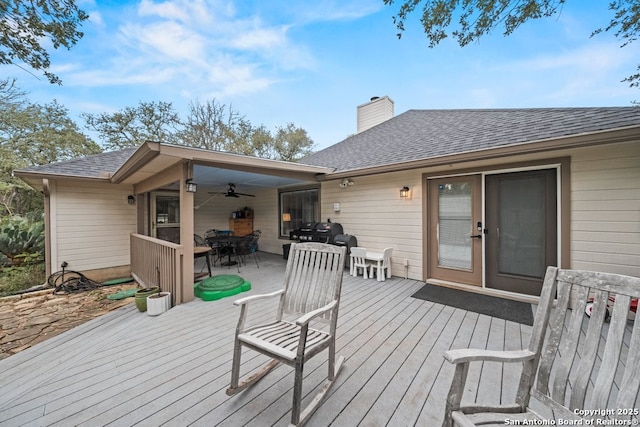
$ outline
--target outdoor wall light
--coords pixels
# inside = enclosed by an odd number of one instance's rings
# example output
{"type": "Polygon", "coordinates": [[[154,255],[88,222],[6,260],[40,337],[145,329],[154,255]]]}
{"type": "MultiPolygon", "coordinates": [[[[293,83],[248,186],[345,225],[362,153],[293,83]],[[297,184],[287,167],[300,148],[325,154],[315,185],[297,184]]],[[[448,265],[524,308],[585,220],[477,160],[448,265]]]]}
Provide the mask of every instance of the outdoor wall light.
{"type": "Polygon", "coordinates": [[[291,221],[291,214],[289,213],[283,213],[282,216],[282,220],[283,222],[287,222],[291,221]]]}
{"type": "Polygon", "coordinates": [[[340,207],[340,203],[338,202],[334,202],[333,205],[333,211],[335,212],[339,212],[341,208],[340,207]]]}
{"type": "Polygon", "coordinates": [[[192,193],[196,193],[197,189],[197,184],[192,182],[192,179],[188,179],[185,181],[186,185],[186,191],[192,193]]]}
{"type": "Polygon", "coordinates": [[[403,198],[408,198],[409,196],[410,191],[409,187],[405,186],[400,190],[400,197],[403,198]]]}
{"type": "Polygon", "coordinates": [[[127,199],[127,203],[130,205],[135,205],[135,196],[133,195],[128,195],[127,199]]]}

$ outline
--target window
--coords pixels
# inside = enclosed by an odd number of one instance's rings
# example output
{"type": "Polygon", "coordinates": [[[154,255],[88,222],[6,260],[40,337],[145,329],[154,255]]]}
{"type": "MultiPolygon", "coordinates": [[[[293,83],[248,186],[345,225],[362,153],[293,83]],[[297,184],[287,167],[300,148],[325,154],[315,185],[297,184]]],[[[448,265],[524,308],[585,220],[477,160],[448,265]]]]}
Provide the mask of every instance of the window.
{"type": "Polygon", "coordinates": [[[280,237],[289,237],[289,232],[301,227],[301,225],[307,222],[317,222],[320,220],[319,201],[319,191],[316,187],[312,189],[305,189],[290,191],[280,191],[280,237]]]}

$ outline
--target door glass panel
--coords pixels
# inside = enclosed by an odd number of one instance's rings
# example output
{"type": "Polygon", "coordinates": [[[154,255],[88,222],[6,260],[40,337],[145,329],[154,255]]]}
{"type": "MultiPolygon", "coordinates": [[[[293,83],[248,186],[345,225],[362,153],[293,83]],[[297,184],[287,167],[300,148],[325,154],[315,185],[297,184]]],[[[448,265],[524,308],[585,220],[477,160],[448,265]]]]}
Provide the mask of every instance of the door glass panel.
{"type": "Polygon", "coordinates": [[[180,243],[180,200],[179,196],[173,195],[165,195],[155,194],[155,236],[160,239],[176,243],[180,243]]]}
{"type": "Polygon", "coordinates": [[[179,224],[180,220],[179,214],[180,212],[179,197],[173,196],[162,196],[158,195],[156,198],[156,224],[160,225],[179,224]]]}
{"type": "Polygon", "coordinates": [[[472,223],[472,183],[467,181],[458,181],[449,183],[442,183],[438,185],[438,263],[440,267],[466,269],[470,270],[472,266],[472,248],[470,224],[472,223]]]}
{"type": "Polygon", "coordinates": [[[533,277],[542,277],[545,271],[544,260],[545,198],[545,185],[544,176],[525,176],[499,180],[498,231],[499,235],[498,252],[498,271],[501,273],[533,277]]]}

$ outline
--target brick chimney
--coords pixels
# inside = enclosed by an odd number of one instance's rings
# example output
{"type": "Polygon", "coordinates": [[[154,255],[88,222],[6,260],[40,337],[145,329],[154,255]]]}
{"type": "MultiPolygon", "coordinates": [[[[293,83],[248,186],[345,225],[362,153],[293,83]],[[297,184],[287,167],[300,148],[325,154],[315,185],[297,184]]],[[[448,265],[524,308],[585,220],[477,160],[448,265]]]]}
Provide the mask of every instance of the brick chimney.
{"type": "Polygon", "coordinates": [[[393,117],[394,115],[394,102],[388,96],[378,97],[371,97],[370,101],[357,107],[357,133],[361,132],[377,125],[393,117]]]}

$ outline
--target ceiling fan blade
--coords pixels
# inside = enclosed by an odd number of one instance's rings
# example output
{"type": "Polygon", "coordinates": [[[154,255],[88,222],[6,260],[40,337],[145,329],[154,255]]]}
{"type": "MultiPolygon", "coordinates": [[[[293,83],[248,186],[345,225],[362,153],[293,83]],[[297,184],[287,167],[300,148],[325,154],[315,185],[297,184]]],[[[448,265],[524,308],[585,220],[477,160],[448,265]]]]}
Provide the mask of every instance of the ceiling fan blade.
{"type": "Polygon", "coordinates": [[[239,193],[237,192],[234,194],[241,196],[255,197],[255,195],[243,193],[239,193]]]}

